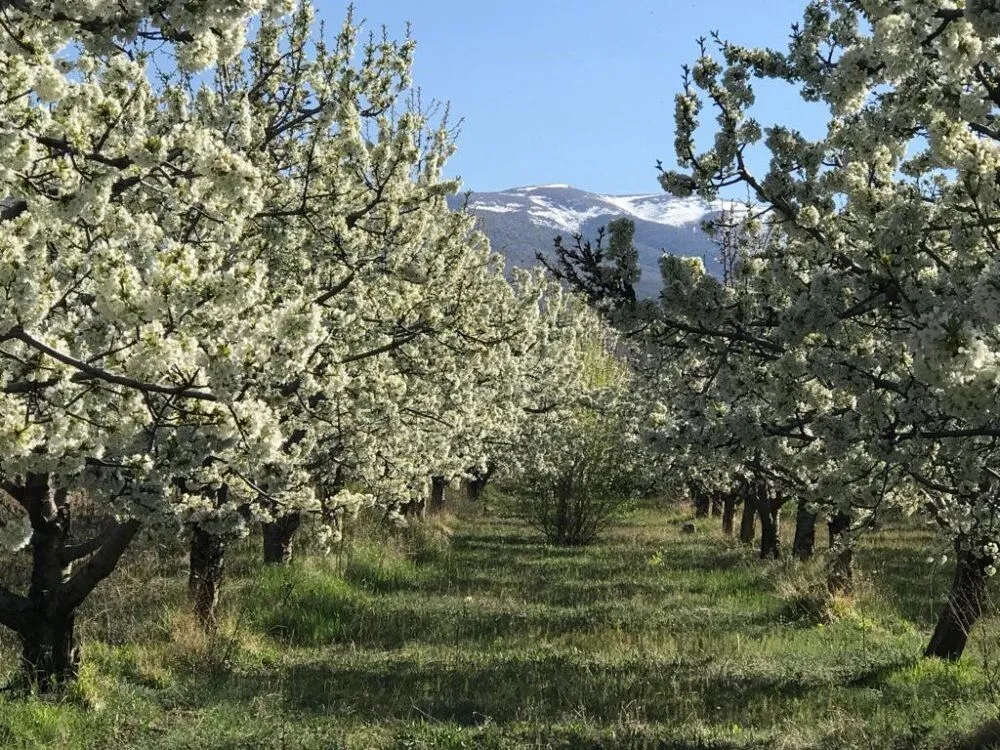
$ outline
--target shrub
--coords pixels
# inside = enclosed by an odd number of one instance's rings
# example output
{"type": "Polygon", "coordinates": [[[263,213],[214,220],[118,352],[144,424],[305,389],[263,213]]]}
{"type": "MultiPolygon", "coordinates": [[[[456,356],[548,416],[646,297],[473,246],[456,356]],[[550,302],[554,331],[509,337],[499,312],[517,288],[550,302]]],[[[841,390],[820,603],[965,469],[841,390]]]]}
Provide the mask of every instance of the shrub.
{"type": "Polygon", "coordinates": [[[575,415],[577,423],[573,440],[566,442],[558,459],[547,466],[522,473],[510,487],[519,517],[544,534],[552,544],[568,546],[586,545],[594,541],[625,512],[632,496],[631,463],[624,448],[620,430],[615,429],[615,420],[602,421],[599,414],[575,415]]]}

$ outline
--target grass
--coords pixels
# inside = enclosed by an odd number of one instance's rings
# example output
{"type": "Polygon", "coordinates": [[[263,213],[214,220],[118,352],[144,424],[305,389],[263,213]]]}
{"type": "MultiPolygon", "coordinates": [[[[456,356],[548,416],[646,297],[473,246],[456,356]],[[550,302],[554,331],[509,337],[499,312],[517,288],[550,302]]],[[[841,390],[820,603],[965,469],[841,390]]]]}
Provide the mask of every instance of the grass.
{"type": "MultiPolygon", "coordinates": [[[[233,551],[229,564],[223,624],[217,636],[205,637],[184,612],[183,561],[176,549],[144,550],[102,588],[81,619],[85,665],[79,685],[60,699],[0,697],[0,748],[631,748],[985,748],[993,726],[997,622],[990,620],[976,631],[968,657],[954,665],[918,659],[947,586],[949,569],[924,562],[941,545],[924,529],[903,526],[884,532],[858,553],[859,595],[853,600],[810,606],[821,566],[761,562],[699,520],[697,534],[680,533],[687,516],[675,511],[638,510],[603,543],[584,549],[552,549],[519,523],[467,508],[448,522],[454,533],[448,546],[441,535],[422,530],[410,543],[363,538],[332,556],[309,555],[285,568],[261,569],[249,544],[233,551]]],[[[4,634],[0,640],[0,671],[14,674],[16,645],[4,634]]]]}

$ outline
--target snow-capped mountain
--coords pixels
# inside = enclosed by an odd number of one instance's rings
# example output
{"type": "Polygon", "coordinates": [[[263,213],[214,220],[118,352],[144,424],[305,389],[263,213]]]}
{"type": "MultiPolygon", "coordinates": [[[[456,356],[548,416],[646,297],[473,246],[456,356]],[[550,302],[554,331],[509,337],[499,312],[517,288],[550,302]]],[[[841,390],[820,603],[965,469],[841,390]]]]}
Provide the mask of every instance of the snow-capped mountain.
{"type": "MultiPolygon", "coordinates": [[[[721,209],[721,205],[710,205],[698,198],[678,199],[664,193],[633,195],[599,195],[561,184],[514,188],[498,192],[470,193],[469,209],[481,219],[481,227],[490,239],[493,249],[505,255],[509,267],[529,267],[537,264],[535,252],[551,253],[554,238],[559,234],[568,242],[576,232],[594,240],[598,228],[619,217],[629,217],[635,222],[635,244],[638,250],[642,274],[637,290],[643,296],[657,296],[660,286],[658,261],[664,251],[676,255],[703,257],[709,271],[717,272],[717,249],[701,229],[702,222],[721,209]]],[[[452,205],[455,209],[462,205],[465,196],[455,196],[452,205]]]]}

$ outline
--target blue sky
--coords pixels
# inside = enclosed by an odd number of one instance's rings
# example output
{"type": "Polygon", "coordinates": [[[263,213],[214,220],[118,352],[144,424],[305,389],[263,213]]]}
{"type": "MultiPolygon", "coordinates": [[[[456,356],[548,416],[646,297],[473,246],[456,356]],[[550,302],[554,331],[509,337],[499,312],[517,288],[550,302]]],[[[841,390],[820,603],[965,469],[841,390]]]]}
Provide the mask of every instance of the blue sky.
{"type": "MultiPolygon", "coordinates": [[[[806,0],[719,0],[695,2],[688,0],[494,0],[356,0],[357,13],[373,29],[385,24],[393,36],[402,36],[408,20],[418,44],[413,78],[425,97],[450,101],[453,115],[464,119],[457,153],[450,163],[449,175],[462,177],[465,188],[482,191],[539,183],[566,183],[599,193],[657,192],[655,161],[673,165],[673,96],[680,87],[681,65],[697,56],[696,38],[716,29],[733,41],[753,46],[784,46],[792,21],[800,17],[806,0]]],[[[804,115],[795,95],[768,90],[761,95],[761,122],[785,117],[793,107],[807,126],[821,124],[815,113],[804,115]]],[[[341,21],[347,4],[338,0],[318,0],[321,18],[335,25],[341,21]]]]}

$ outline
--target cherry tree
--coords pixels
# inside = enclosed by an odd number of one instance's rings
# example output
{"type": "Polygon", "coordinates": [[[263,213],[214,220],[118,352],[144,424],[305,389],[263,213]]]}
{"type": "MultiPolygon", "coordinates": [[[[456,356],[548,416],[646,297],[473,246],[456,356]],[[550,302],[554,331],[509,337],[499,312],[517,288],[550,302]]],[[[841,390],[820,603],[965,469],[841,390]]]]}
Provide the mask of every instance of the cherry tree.
{"type": "Polygon", "coordinates": [[[718,40],[719,61],[704,46],[677,99],[677,155],[684,173],[664,172],[661,182],[668,191],[712,197],[737,184],[747,187],[778,235],[772,251],[751,257],[746,265],[766,291],[765,304],[751,316],[729,322],[729,335],[773,351],[782,384],[796,377],[810,392],[796,392],[796,406],[777,427],[818,448],[809,452],[809,473],[826,495],[845,494],[869,512],[888,505],[923,514],[956,544],[955,584],[926,654],[957,659],[980,611],[997,552],[995,452],[996,350],[997,327],[995,237],[998,84],[996,74],[998,13],[989,3],[811,2],[786,51],[746,48],[718,40]],[[784,81],[830,112],[825,135],[812,141],[787,123],[764,127],[752,115],[755,79],[784,81]],[[695,141],[705,103],[716,113],[711,146],[700,152],[695,141]],[[750,154],[761,149],[771,156],[767,171],[759,176],[750,168],[750,154]]]}
{"type": "MultiPolygon", "coordinates": [[[[155,60],[186,74],[241,50],[246,20],[264,7],[260,2],[195,3],[179,0],[106,8],[103,4],[17,1],[4,4],[0,54],[3,94],[0,115],[3,195],[0,222],[2,304],[0,308],[0,436],[0,478],[30,523],[31,583],[25,596],[0,589],[0,621],[21,635],[25,667],[43,689],[75,672],[77,658],[72,629],[77,608],[116,565],[143,523],[157,524],[179,506],[195,513],[209,486],[221,487],[271,455],[280,444],[266,403],[255,393],[239,393],[228,356],[238,340],[245,354],[273,352],[280,332],[265,325],[266,269],[237,243],[249,219],[261,210],[262,175],[244,150],[191,116],[194,92],[175,82],[153,85],[146,70],[155,60]],[[72,532],[72,498],[83,491],[108,515],[108,525],[91,538],[77,539],[72,532]]],[[[279,3],[264,15],[287,10],[279,3]]],[[[283,310],[268,308],[272,321],[283,310]]]]}

